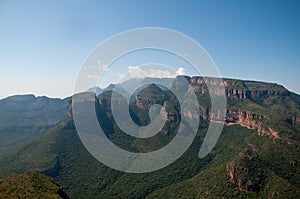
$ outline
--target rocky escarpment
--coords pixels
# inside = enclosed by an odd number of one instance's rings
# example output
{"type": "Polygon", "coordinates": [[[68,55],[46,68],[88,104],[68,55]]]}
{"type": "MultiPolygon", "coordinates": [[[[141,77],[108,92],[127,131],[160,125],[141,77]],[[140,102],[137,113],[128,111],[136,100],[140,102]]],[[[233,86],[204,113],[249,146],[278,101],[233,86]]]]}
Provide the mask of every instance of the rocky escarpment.
{"type": "Polygon", "coordinates": [[[283,92],[272,90],[271,91],[267,90],[253,90],[235,89],[226,89],[225,93],[228,98],[246,99],[257,98],[266,98],[270,96],[283,96],[288,95],[288,92],[283,92]]]}
{"type": "MultiPolygon", "coordinates": [[[[290,93],[285,88],[278,84],[259,82],[230,79],[226,79],[202,77],[195,77],[179,76],[171,83],[171,87],[176,90],[177,89],[185,90],[191,92],[195,92],[199,100],[200,119],[194,112],[183,112],[182,114],[191,119],[198,119],[208,121],[225,121],[225,126],[235,125],[239,125],[249,129],[256,130],[259,135],[280,139],[278,132],[266,125],[271,119],[269,115],[262,114],[258,111],[251,109],[251,106],[245,108],[232,105],[230,103],[226,110],[211,110],[209,94],[218,95],[226,95],[228,102],[243,102],[251,103],[262,107],[267,103],[273,100],[282,100],[289,96],[290,93]],[[211,90],[209,92],[208,86],[211,90]]],[[[172,100],[168,107],[166,102],[170,100],[170,96],[166,96],[166,92],[154,84],[149,84],[149,85],[136,92],[134,102],[136,107],[145,110],[149,110],[152,105],[157,104],[161,105],[166,109],[160,112],[163,119],[173,123],[180,121],[180,108],[176,109],[172,100]]],[[[111,90],[110,94],[104,93],[98,97],[100,106],[107,112],[111,112],[111,90]]],[[[279,116],[292,125],[299,125],[300,121],[299,114],[286,110],[283,116],[279,116]]],[[[113,100],[120,100],[116,103],[120,103],[121,99],[116,98],[113,100]]],[[[69,117],[73,114],[69,111],[69,117]]]]}
{"type": "Polygon", "coordinates": [[[238,159],[234,160],[233,160],[226,165],[226,169],[228,173],[229,180],[237,186],[240,190],[244,191],[255,192],[259,192],[259,191],[265,182],[265,176],[266,170],[261,161],[255,152],[254,152],[249,149],[245,149],[244,151],[240,152],[238,159]]]}
{"type": "Polygon", "coordinates": [[[160,113],[162,117],[162,119],[168,121],[172,123],[175,123],[179,121],[179,115],[178,111],[176,111],[171,103],[165,102],[164,101],[163,108],[160,113]]]}
{"type": "Polygon", "coordinates": [[[296,113],[292,113],[290,117],[289,118],[288,117],[286,121],[292,125],[296,125],[300,124],[300,120],[299,115],[298,117],[296,113]]]}
{"type": "Polygon", "coordinates": [[[265,116],[257,113],[252,113],[248,111],[234,110],[227,110],[226,120],[225,121],[225,125],[230,126],[236,124],[245,127],[249,129],[252,129],[257,131],[258,135],[265,136],[269,136],[278,139],[280,138],[278,134],[279,133],[273,130],[273,129],[269,127],[265,127],[263,123],[264,120],[269,119],[265,116]]]}
{"type": "Polygon", "coordinates": [[[158,104],[162,105],[163,103],[163,101],[159,99],[155,99],[157,100],[151,98],[145,99],[141,98],[138,96],[137,95],[135,100],[137,107],[138,107],[142,109],[149,109],[152,105],[157,104],[158,104]]]}
{"type": "Polygon", "coordinates": [[[70,98],[68,102],[67,109],[67,116],[70,118],[72,118],[73,114],[72,113],[72,98],[70,98]]]}
{"type": "Polygon", "coordinates": [[[142,109],[149,109],[152,105],[156,104],[163,105],[166,100],[166,96],[162,89],[156,85],[155,84],[151,84],[147,86],[136,92],[135,102],[137,107],[141,108],[142,109]]]}
{"type": "MultiPolygon", "coordinates": [[[[225,125],[228,126],[235,125],[239,125],[249,129],[257,130],[258,135],[265,136],[269,136],[278,139],[280,138],[277,131],[276,133],[273,129],[269,127],[265,127],[262,121],[269,119],[268,117],[261,114],[256,113],[252,113],[249,111],[245,111],[236,109],[234,110],[226,110],[225,125]]],[[[198,118],[194,113],[190,112],[183,112],[184,115],[190,119],[200,119],[207,121],[209,121],[213,118],[217,118],[221,116],[218,115],[223,115],[222,111],[216,111],[214,114],[209,107],[199,105],[200,113],[200,118],[198,118]]],[[[164,109],[162,109],[161,113],[162,119],[170,122],[175,123],[179,121],[179,115],[178,111],[169,107],[171,103],[164,102],[163,105],[164,109]]],[[[155,103],[159,103],[160,105],[161,101],[155,102],[151,99],[147,100],[141,100],[136,97],[136,104],[138,108],[144,109],[148,109],[155,103]]],[[[111,111],[111,99],[99,99],[99,103],[102,108],[107,111],[111,111]]],[[[68,114],[70,118],[72,115],[71,104],[71,99],[68,106],[68,114]]],[[[296,123],[299,119],[293,116],[292,120],[291,118],[292,123],[296,123]]]]}
{"type": "MultiPolygon", "coordinates": [[[[214,120],[218,120],[222,121],[224,118],[222,118],[225,114],[225,126],[238,125],[257,131],[258,135],[269,136],[278,139],[280,139],[278,132],[277,132],[270,127],[266,125],[266,121],[270,120],[270,117],[250,109],[249,110],[245,109],[241,110],[230,105],[227,109],[228,109],[224,115],[224,110],[216,110],[212,111],[210,107],[210,100],[206,100],[202,96],[217,95],[225,95],[228,100],[233,100],[237,101],[241,99],[249,100],[248,103],[259,103],[259,106],[265,106],[265,103],[269,103],[273,100],[287,98],[291,93],[282,86],[277,84],[271,83],[248,81],[229,79],[224,79],[204,77],[185,77],[184,79],[189,82],[191,86],[187,89],[191,92],[195,92],[198,97],[200,97],[199,105],[200,115],[200,119],[207,121],[214,120]]],[[[287,110],[283,117],[286,117],[288,122],[293,125],[300,124],[300,119],[298,118],[296,113],[288,112],[287,110]]],[[[176,89],[182,89],[183,83],[173,83],[173,87],[176,89]]],[[[192,113],[182,113],[191,118],[195,119],[195,115],[192,113]]]]}
{"type": "MultiPolygon", "coordinates": [[[[224,121],[226,126],[237,125],[250,129],[255,130],[257,131],[258,135],[265,136],[274,137],[272,138],[280,139],[278,132],[274,131],[271,127],[267,127],[264,123],[264,121],[269,120],[268,116],[263,115],[258,113],[253,113],[249,111],[245,111],[237,109],[232,109],[226,110],[226,115],[224,120],[221,120],[221,116],[224,115],[224,110],[218,110],[213,113],[209,107],[202,106],[198,106],[200,107],[200,120],[210,121],[213,120],[215,121],[219,119],[219,121],[224,121]]],[[[190,112],[186,113],[182,113],[186,116],[191,119],[196,119],[194,114],[190,112]]]]}
{"type": "Polygon", "coordinates": [[[218,87],[224,86],[225,92],[226,97],[231,98],[241,99],[262,98],[266,98],[272,96],[286,96],[290,93],[283,87],[281,85],[268,83],[258,82],[227,79],[207,78],[201,77],[193,77],[189,79],[192,86],[193,91],[200,94],[210,94],[209,89],[208,91],[207,84],[215,89],[210,93],[218,95],[224,94],[221,88],[218,89],[218,87]]]}

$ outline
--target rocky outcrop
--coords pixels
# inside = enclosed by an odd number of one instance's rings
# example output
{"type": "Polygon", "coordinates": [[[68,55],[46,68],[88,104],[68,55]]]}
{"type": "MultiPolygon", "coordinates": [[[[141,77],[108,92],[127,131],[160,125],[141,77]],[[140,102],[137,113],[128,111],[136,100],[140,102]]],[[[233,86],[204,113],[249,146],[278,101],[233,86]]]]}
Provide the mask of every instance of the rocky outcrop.
{"type": "MultiPolygon", "coordinates": [[[[268,127],[264,124],[263,120],[268,120],[267,116],[257,113],[252,113],[248,111],[236,110],[227,110],[225,120],[225,124],[227,126],[235,125],[239,125],[243,127],[257,131],[257,134],[261,136],[266,136],[277,139],[281,139],[278,132],[277,132],[270,127],[268,127]]],[[[220,118],[225,114],[221,110],[217,110],[213,113],[209,107],[200,106],[200,119],[207,121],[224,121],[224,119],[220,118]]],[[[171,122],[177,122],[178,117],[178,113],[176,112],[171,112],[169,113],[165,111],[161,113],[163,118],[164,119],[171,122]]],[[[196,114],[190,111],[188,112],[183,112],[184,116],[188,117],[190,119],[199,119],[196,114]]]]}
{"type": "Polygon", "coordinates": [[[234,161],[231,161],[230,163],[226,165],[226,168],[229,176],[229,180],[233,183],[237,185],[239,189],[243,191],[258,192],[259,190],[259,185],[248,180],[247,177],[249,174],[249,168],[237,165],[234,161]]]}
{"type": "Polygon", "coordinates": [[[168,121],[172,123],[174,123],[178,122],[179,118],[179,113],[176,111],[175,110],[172,104],[171,104],[166,101],[166,102],[163,103],[163,110],[162,108],[160,113],[161,115],[163,120],[168,121]]]}
{"type": "Polygon", "coordinates": [[[226,94],[226,97],[231,98],[243,99],[258,98],[266,98],[272,96],[277,96],[275,95],[281,96],[288,95],[288,93],[286,92],[281,92],[274,90],[252,90],[234,89],[227,89],[225,90],[226,94]]]}
{"type": "Polygon", "coordinates": [[[298,115],[295,113],[294,113],[290,115],[292,116],[286,120],[286,121],[292,125],[296,125],[300,124],[300,118],[296,116],[298,115]]]}
{"type": "Polygon", "coordinates": [[[99,99],[99,103],[101,108],[106,111],[109,112],[111,112],[111,99],[109,99],[103,98],[105,99],[99,99]]]}
{"type": "Polygon", "coordinates": [[[224,94],[220,88],[217,87],[224,86],[225,92],[226,97],[231,98],[241,99],[260,98],[266,98],[272,96],[286,96],[290,93],[280,85],[260,82],[256,82],[254,85],[252,81],[247,81],[228,79],[224,79],[201,77],[192,77],[190,80],[191,86],[190,90],[193,89],[195,93],[204,94],[209,94],[209,89],[208,91],[207,85],[212,88],[211,94],[219,95],[224,94]]]}
{"type": "Polygon", "coordinates": [[[255,192],[259,192],[264,183],[265,175],[265,169],[259,158],[256,153],[249,149],[246,149],[239,153],[239,158],[230,162],[226,165],[226,168],[230,182],[234,183],[241,191],[255,192]]]}
{"type": "Polygon", "coordinates": [[[174,112],[169,112],[163,111],[161,112],[162,118],[162,119],[170,122],[174,123],[178,121],[178,114],[174,112]]]}
{"type": "Polygon", "coordinates": [[[209,107],[199,105],[200,113],[200,117],[204,120],[209,121],[213,120],[211,121],[223,121],[225,120],[224,115],[226,115],[225,111],[227,110],[216,109],[218,110],[211,110],[211,108],[209,107]]]}
{"type": "Polygon", "coordinates": [[[191,111],[187,111],[183,112],[183,115],[191,120],[199,120],[200,119],[198,115],[198,114],[195,113],[191,111]]]}
{"type": "MultiPolygon", "coordinates": [[[[195,77],[179,76],[172,82],[171,87],[174,89],[186,90],[191,92],[195,92],[198,96],[211,94],[220,95],[225,94],[230,99],[252,99],[256,101],[260,99],[265,99],[272,96],[286,96],[290,94],[286,89],[279,85],[270,83],[246,81],[230,79],[226,79],[202,77],[195,77]],[[225,90],[221,88],[225,85],[225,90]],[[212,90],[208,91],[208,86],[212,90]]],[[[209,103],[209,99],[204,98],[205,101],[202,105],[199,101],[200,119],[208,121],[225,121],[225,125],[229,126],[236,124],[257,131],[259,135],[268,136],[278,139],[280,138],[277,132],[270,128],[264,125],[266,120],[268,120],[267,116],[258,113],[242,110],[228,110],[224,114],[225,110],[211,110],[209,103]],[[227,117],[223,118],[225,114],[227,117]]],[[[166,96],[163,90],[154,84],[150,84],[149,86],[144,88],[136,93],[135,104],[139,109],[148,110],[152,105],[157,104],[164,105],[166,98],[166,96]]],[[[176,122],[180,120],[178,110],[171,109],[167,109],[162,113],[162,118],[171,122],[176,122]]],[[[109,98],[99,98],[99,103],[105,111],[110,111],[111,102],[109,98]]],[[[300,124],[300,119],[295,114],[286,120],[292,124],[300,124]]],[[[183,110],[183,115],[191,119],[199,119],[197,115],[191,111],[185,112],[183,110]]]]}
{"type": "Polygon", "coordinates": [[[245,90],[228,89],[226,89],[226,96],[229,98],[236,98],[241,99],[239,98],[244,99],[246,99],[251,97],[251,91],[247,90],[243,91],[245,90]]]}
{"type": "Polygon", "coordinates": [[[265,136],[274,137],[272,138],[278,139],[280,138],[278,134],[279,133],[273,130],[273,129],[269,127],[265,127],[264,123],[263,125],[263,120],[267,118],[263,115],[256,113],[252,113],[248,111],[232,110],[227,110],[226,120],[225,121],[225,125],[228,126],[234,125],[236,124],[244,127],[249,129],[256,130],[258,134],[258,135],[265,136]]]}
{"type": "Polygon", "coordinates": [[[146,99],[143,99],[137,96],[136,95],[136,100],[135,100],[137,107],[141,108],[142,109],[149,109],[152,105],[157,104],[163,105],[161,104],[163,103],[162,100],[155,100],[150,98],[146,99]]]}
{"type": "MultiPolygon", "coordinates": [[[[235,125],[239,125],[243,127],[257,131],[258,135],[272,137],[276,139],[280,139],[278,132],[275,131],[271,128],[264,125],[263,121],[269,119],[268,117],[258,113],[254,113],[247,111],[240,110],[236,109],[237,110],[228,110],[226,111],[225,124],[227,126],[235,125]]],[[[202,120],[208,121],[212,120],[217,121],[225,121],[220,117],[225,114],[221,111],[223,110],[216,110],[213,114],[211,111],[209,107],[201,106],[200,107],[200,115],[202,120]]],[[[193,118],[191,113],[190,112],[191,118],[189,119],[193,118]]]]}
{"type": "MultiPolygon", "coordinates": [[[[226,126],[239,125],[249,129],[257,130],[258,135],[265,136],[274,137],[272,138],[280,139],[278,133],[271,128],[264,125],[263,120],[268,120],[267,116],[257,113],[253,113],[248,111],[238,110],[226,110],[225,124],[226,126]]],[[[200,119],[207,121],[224,121],[223,115],[225,110],[218,110],[212,111],[210,107],[203,106],[199,105],[200,113],[200,119]]],[[[179,113],[175,110],[170,110],[164,101],[164,105],[165,110],[161,111],[162,119],[174,123],[179,121],[179,113]]],[[[155,101],[151,99],[141,99],[137,97],[135,101],[137,107],[145,110],[150,108],[154,104],[161,104],[161,101],[155,101]]],[[[111,110],[111,99],[99,99],[99,103],[104,110],[109,111],[111,110]]],[[[182,114],[190,119],[199,119],[195,113],[190,111],[188,112],[184,112],[182,114]]],[[[292,123],[296,123],[300,120],[294,116],[291,120],[292,123]]],[[[71,113],[68,114],[71,115],[71,113]]]]}
{"type": "Polygon", "coordinates": [[[72,110],[72,99],[70,98],[68,102],[67,109],[67,114],[69,118],[72,118],[73,117],[72,110]]]}
{"type": "Polygon", "coordinates": [[[238,186],[240,190],[253,191],[254,191],[253,187],[251,185],[247,185],[247,181],[240,176],[244,175],[247,175],[249,171],[248,168],[243,167],[236,165],[237,164],[233,161],[230,162],[230,163],[226,165],[226,168],[228,172],[229,178],[230,181],[238,186]]]}
{"type": "Polygon", "coordinates": [[[242,123],[244,121],[258,120],[265,119],[265,116],[260,114],[254,113],[250,113],[249,111],[233,110],[227,110],[227,114],[226,121],[228,123],[242,123]]]}

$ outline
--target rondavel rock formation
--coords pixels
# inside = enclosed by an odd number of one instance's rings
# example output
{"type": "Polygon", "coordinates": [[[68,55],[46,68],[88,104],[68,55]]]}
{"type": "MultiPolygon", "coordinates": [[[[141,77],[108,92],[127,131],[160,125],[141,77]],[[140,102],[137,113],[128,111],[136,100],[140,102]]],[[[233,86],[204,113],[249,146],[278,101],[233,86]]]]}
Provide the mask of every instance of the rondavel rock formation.
{"type": "MultiPolygon", "coordinates": [[[[248,81],[229,79],[225,79],[198,77],[193,77],[181,76],[191,84],[188,88],[179,80],[175,79],[171,86],[176,89],[186,89],[190,92],[194,92],[198,95],[209,95],[210,92],[207,85],[209,85],[215,89],[210,94],[221,95],[225,93],[227,99],[233,99],[237,100],[242,99],[251,99],[255,100],[264,99],[274,96],[288,96],[290,92],[280,85],[276,84],[260,82],[248,81]],[[225,90],[219,89],[223,83],[225,90]]],[[[269,116],[247,110],[241,110],[228,106],[226,112],[226,117],[219,119],[225,121],[225,126],[238,125],[251,129],[256,130],[259,135],[272,137],[280,140],[279,134],[271,128],[265,125],[263,121],[269,119],[269,116]]],[[[142,109],[149,109],[154,104],[159,104],[165,107],[165,111],[161,111],[162,118],[170,122],[178,122],[180,115],[176,110],[170,111],[166,110],[167,104],[162,95],[154,97],[147,94],[141,98],[139,95],[136,96],[135,101],[136,106],[142,109]]],[[[201,105],[201,101],[199,104],[200,115],[200,119],[208,121],[219,117],[224,110],[211,111],[210,107],[206,105],[201,105]]],[[[111,107],[111,98],[102,98],[98,100],[100,105],[105,111],[110,111],[111,107]]],[[[300,120],[296,113],[289,113],[290,116],[285,120],[293,125],[300,124],[300,120]]],[[[193,113],[189,112],[183,112],[183,114],[191,119],[197,119],[193,113]]],[[[71,103],[69,103],[69,116],[71,116],[71,103]]],[[[117,103],[121,103],[122,99],[119,98],[117,102],[117,103]]],[[[154,88],[156,91],[156,96],[159,89],[154,88]]]]}

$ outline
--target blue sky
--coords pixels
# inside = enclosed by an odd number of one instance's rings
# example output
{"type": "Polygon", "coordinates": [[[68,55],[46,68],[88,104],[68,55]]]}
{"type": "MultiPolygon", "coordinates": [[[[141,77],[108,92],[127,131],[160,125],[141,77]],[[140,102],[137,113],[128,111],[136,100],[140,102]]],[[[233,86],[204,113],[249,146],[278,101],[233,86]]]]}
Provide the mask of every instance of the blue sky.
{"type": "Polygon", "coordinates": [[[152,26],[174,29],[191,37],[204,47],[217,65],[223,77],[227,77],[274,82],[278,83],[295,92],[300,93],[300,11],[300,2],[288,0],[276,1],[233,0],[223,1],[168,1],[164,0],[136,1],[64,1],[56,0],[42,1],[0,0],[0,68],[1,72],[0,87],[0,98],[16,94],[33,93],[37,95],[46,95],[52,97],[65,97],[71,95],[76,77],[82,63],[92,49],[105,39],[115,34],[129,29],[152,26]]]}

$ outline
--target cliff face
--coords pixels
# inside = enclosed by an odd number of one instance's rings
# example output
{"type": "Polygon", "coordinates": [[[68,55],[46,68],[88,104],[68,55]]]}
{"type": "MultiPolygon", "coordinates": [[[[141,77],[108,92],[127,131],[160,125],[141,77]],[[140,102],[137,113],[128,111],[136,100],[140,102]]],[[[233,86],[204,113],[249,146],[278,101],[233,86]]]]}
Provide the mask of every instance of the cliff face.
{"type": "MultiPolygon", "coordinates": [[[[210,107],[210,101],[209,94],[218,95],[225,94],[229,104],[226,111],[225,124],[226,126],[237,125],[250,129],[256,130],[258,135],[271,137],[276,139],[280,139],[279,133],[274,130],[269,126],[266,125],[272,118],[264,113],[251,108],[252,106],[259,107],[268,106],[263,103],[268,103],[273,100],[282,100],[289,97],[290,93],[285,88],[278,84],[230,79],[223,79],[203,77],[192,77],[182,76],[176,78],[171,85],[174,89],[185,89],[190,92],[196,92],[199,102],[200,119],[193,112],[183,112],[182,114],[191,119],[198,119],[207,121],[214,120],[224,121],[221,117],[224,113],[225,110],[216,110],[213,112],[210,107]],[[242,106],[235,106],[229,103],[230,101],[235,103],[239,102],[243,104],[242,106]],[[248,107],[244,107],[244,101],[251,103],[248,107]],[[225,87],[225,93],[222,93],[221,85],[225,87]],[[213,89],[210,94],[207,84],[208,86],[213,89]],[[190,84],[190,86],[185,85],[187,80],[190,84]]],[[[134,100],[135,106],[139,108],[139,109],[148,110],[152,105],[157,104],[164,106],[165,110],[161,112],[162,119],[170,122],[175,123],[180,121],[180,107],[170,100],[170,94],[166,95],[165,91],[154,84],[150,84],[150,85],[137,92],[134,100]],[[172,103],[166,103],[169,99],[172,103]]],[[[292,125],[299,125],[300,123],[299,113],[293,112],[287,109],[283,113],[274,113],[286,118],[284,120],[292,125]]],[[[107,95],[98,98],[100,106],[107,112],[111,112],[111,94],[105,94],[107,95]]],[[[72,114],[70,108],[68,113],[71,118],[72,114]]]]}
{"type": "MultiPolygon", "coordinates": [[[[257,131],[258,135],[265,136],[269,136],[278,139],[280,138],[278,134],[279,133],[275,131],[271,128],[265,126],[263,122],[264,121],[270,119],[266,116],[262,115],[258,113],[252,113],[249,111],[244,111],[236,109],[231,109],[226,111],[225,124],[227,126],[235,125],[239,125],[243,127],[257,131]]],[[[216,113],[212,113],[216,115],[217,116],[211,116],[211,111],[209,107],[200,106],[200,119],[207,121],[209,121],[213,118],[218,118],[218,115],[221,114],[221,111],[217,111],[216,113]]],[[[191,119],[196,119],[194,114],[190,112],[186,113],[182,113],[186,116],[191,119]]]]}
{"type": "Polygon", "coordinates": [[[259,192],[259,191],[264,183],[266,170],[261,162],[261,161],[255,152],[245,149],[244,151],[240,152],[239,156],[237,159],[230,162],[226,165],[226,169],[228,173],[229,180],[236,185],[239,189],[243,191],[254,192],[259,192]]]}
{"type": "Polygon", "coordinates": [[[296,116],[298,115],[295,113],[293,113],[290,118],[287,119],[287,122],[293,125],[295,125],[300,124],[300,118],[296,116]]]}
{"type": "MultiPolygon", "coordinates": [[[[202,104],[201,96],[209,96],[209,94],[218,95],[222,95],[222,90],[220,86],[225,86],[225,94],[228,100],[235,100],[246,99],[252,101],[252,103],[268,101],[272,101],[269,99],[283,98],[289,96],[289,92],[283,87],[281,85],[269,83],[248,81],[229,79],[206,78],[200,77],[185,78],[189,81],[191,87],[189,87],[189,92],[195,92],[198,97],[200,97],[199,106],[200,114],[200,118],[206,121],[217,120],[224,114],[223,110],[217,110],[213,112],[207,103],[202,104]],[[213,89],[210,94],[207,84],[213,89]]],[[[226,126],[235,125],[239,125],[249,129],[257,130],[258,135],[265,136],[269,136],[278,139],[280,139],[278,132],[274,131],[271,127],[266,126],[263,122],[270,120],[269,116],[243,107],[243,109],[232,107],[230,104],[226,112],[225,123],[226,126]]],[[[298,118],[296,113],[286,113],[287,121],[291,124],[295,125],[300,124],[300,118],[298,118]]],[[[192,113],[182,113],[191,119],[195,119],[195,115],[192,113]]],[[[175,90],[180,88],[180,84],[174,83],[175,90]]],[[[264,106],[262,103],[258,106],[264,106]]]]}
{"type": "Polygon", "coordinates": [[[143,99],[137,96],[136,97],[135,101],[137,106],[138,107],[142,109],[149,109],[152,105],[157,104],[163,105],[161,104],[163,104],[163,100],[156,100],[151,98],[143,99]]]}
{"type": "Polygon", "coordinates": [[[288,92],[282,92],[274,90],[261,90],[263,91],[257,90],[252,90],[234,89],[226,89],[226,96],[229,98],[245,99],[256,98],[266,98],[270,96],[283,96],[288,95],[288,92]]]}
{"type": "Polygon", "coordinates": [[[273,129],[269,127],[265,127],[262,120],[269,119],[265,116],[260,114],[254,113],[247,111],[231,110],[227,110],[227,113],[225,123],[226,126],[230,126],[236,124],[240,125],[240,126],[255,130],[257,131],[258,135],[274,137],[274,138],[279,139],[278,132],[274,131],[273,129]]]}
{"type": "MultiPolygon", "coordinates": [[[[172,123],[175,123],[179,121],[179,113],[173,109],[174,110],[169,110],[172,108],[168,107],[173,105],[170,105],[170,103],[164,102],[163,107],[165,108],[163,109],[162,109],[160,113],[162,117],[162,119],[168,121],[172,123]]],[[[171,107],[173,108],[175,107],[171,107]]]]}
{"type": "MultiPolygon", "coordinates": [[[[265,83],[259,82],[246,81],[229,79],[223,79],[223,80],[215,78],[192,77],[190,80],[194,92],[202,94],[209,94],[209,90],[208,90],[206,85],[214,86],[215,87],[224,85],[225,89],[225,93],[226,97],[231,98],[241,99],[260,98],[266,98],[272,96],[285,96],[289,95],[289,92],[281,86],[276,84],[265,83]]],[[[216,89],[217,90],[211,91],[215,94],[220,95],[220,90],[216,89]]]]}

